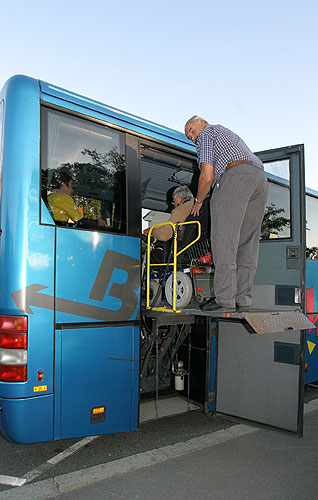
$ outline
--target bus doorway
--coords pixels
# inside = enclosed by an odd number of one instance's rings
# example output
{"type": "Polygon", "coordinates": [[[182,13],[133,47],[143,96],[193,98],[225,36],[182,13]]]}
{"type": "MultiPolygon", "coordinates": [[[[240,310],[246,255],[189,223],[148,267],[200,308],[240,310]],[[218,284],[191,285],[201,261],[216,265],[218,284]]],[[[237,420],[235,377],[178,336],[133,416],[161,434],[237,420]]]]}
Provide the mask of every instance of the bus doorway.
{"type": "Polygon", "coordinates": [[[154,411],[158,414],[158,397],[161,391],[164,396],[172,386],[176,376],[183,375],[184,383],[181,393],[188,401],[202,405],[206,412],[220,413],[292,432],[301,435],[304,379],[304,331],[314,325],[302,314],[305,294],[304,283],[305,268],[304,249],[304,205],[303,150],[302,145],[259,153],[264,162],[270,185],[270,193],[262,228],[262,238],[259,265],[254,288],[254,300],[250,313],[203,314],[193,300],[174,320],[154,309],[145,312],[152,321],[145,330],[142,348],[142,369],[141,390],[155,392],[154,411]],[[184,369],[178,371],[180,360],[184,369]]]}

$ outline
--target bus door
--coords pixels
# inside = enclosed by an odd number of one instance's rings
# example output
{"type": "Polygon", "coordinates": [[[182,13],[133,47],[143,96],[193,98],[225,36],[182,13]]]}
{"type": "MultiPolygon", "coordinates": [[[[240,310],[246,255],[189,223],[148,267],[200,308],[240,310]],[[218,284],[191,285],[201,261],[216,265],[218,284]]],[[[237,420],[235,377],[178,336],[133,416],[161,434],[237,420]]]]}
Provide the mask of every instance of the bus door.
{"type": "Polygon", "coordinates": [[[41,223],[55,225],[55,245],[54,256],[55,268],[54,291],[55,333],[55,411],[54,439],[66,438],[132,430],[137,428],[138,417],[139,363],[139,280],[140,240],[132,234],[131,221],[126,204],[130,197],[127,179],[126,142],[125,134],[96,123],[43,107],[42,114],[42,201],[41,223]],[[66,198],[61,183],[68,180],[64,173],[72,177],[71,189],[66,198]]]}
{"type": "Polygon", "coordinates": [[[304,378],[304,332],[308,325],[308,319],[297,310],[304,310],[305,296],[305,222],[304,199],[304,172],[303,145],[262,152],[258,154],[264,163],[270,187],[262,229],[259,260],[253,295],[252,312],[243,314],[243,319],[219,320],[217,339],[216,401],[215,408],[217,413],[225,414],[301,434],[302,427],[304,378]]]}

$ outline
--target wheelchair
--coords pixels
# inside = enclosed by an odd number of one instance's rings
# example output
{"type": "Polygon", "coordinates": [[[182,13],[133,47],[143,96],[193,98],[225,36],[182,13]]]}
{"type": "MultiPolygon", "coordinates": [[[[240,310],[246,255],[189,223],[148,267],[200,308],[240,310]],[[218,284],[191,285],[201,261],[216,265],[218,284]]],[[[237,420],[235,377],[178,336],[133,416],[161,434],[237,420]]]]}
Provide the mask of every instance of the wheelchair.
{"type": "MultiPolygon", "coordinates": [[[[208,200],[204,201],[199,217],[189,216],[185,222],[177,225],[176,229],[177,255],[176,288],[176,307],[180,309],[195,307],[214,297],[213,279],[214,275],[214,270],[209,233],[209,213],[208,200]],[[190,243],[197,239],[198,227],[199,221],[202,235],[194,244],[190,243]]],[[[169,242],[151,241],[150,261],[151,267],[149,285],[149,304],[152,309],[167,304],[173,307],[173,292],[174,274],[171,269],[171,262],[173,255],[173,248],[174,242],[172,238],[169,242]]],[[[144,278],[144,291],[147,285],[144,278]]]]}

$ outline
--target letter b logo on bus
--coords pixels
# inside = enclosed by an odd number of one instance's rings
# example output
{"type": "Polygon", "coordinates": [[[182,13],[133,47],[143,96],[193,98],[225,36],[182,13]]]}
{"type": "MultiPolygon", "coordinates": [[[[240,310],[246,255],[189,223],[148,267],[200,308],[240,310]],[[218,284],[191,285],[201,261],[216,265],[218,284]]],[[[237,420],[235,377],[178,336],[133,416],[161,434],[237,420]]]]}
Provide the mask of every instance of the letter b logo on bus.
{"type": "MultiPolygon", "coordinates": [[[[138,304],[139,272],[139,260],[108,249],[105,253],[92,288],[88,298],[102,302],[106,294],[120,300],[121,306],[117,309],[109,309],[56,297],[55,302],[55,306],[57,311],[101,321],[117,321],[130,319],[135,315],[138,304]],[[122,270],[127,274],[127,278],[125,282],[119,283],[113,278],[114,273],[116,269],[122,270]]],[[[18,310],[28,314],[33,314],[31,306],[54,310],[54,297],[39,292],[49,287],[38,284],[34,284],[10,294],[18,310]]]]}

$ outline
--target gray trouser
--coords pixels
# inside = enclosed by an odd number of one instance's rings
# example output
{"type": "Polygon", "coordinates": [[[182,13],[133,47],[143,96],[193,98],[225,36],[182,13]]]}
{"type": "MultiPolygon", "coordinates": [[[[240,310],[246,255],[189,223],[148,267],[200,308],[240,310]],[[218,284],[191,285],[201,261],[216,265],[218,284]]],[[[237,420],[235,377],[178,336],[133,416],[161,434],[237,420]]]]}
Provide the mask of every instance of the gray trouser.
{"type": "Polygon", "coordinates": [[[268,183],[263,170],[252,165],[242,164],[231,168],[224,173],[214,188],[211,200],[211,235],[212,251],[215,267],[214,289],[217,304],[225,307],[249,306],[252,300],[251,291],[258,261],[260,230],[268,194],[268,183]]]}

